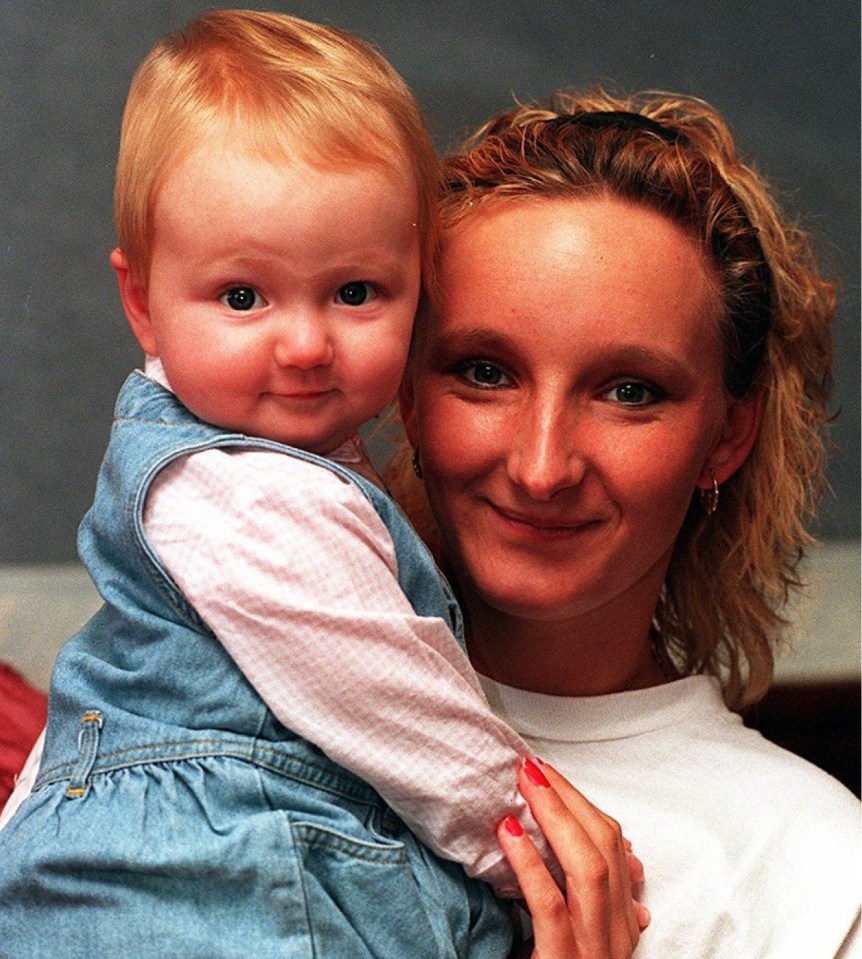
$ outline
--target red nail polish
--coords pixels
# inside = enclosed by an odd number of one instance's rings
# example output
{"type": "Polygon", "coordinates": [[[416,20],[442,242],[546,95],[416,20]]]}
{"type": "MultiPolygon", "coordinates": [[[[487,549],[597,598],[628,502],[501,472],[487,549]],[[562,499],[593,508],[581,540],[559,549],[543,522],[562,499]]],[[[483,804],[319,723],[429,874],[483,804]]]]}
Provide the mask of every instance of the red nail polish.
{"type": "Polygon", "coordinates": [[[537,786],[544,787],[550,787],[550,783],[544,774],[534,762],[529,757],[525,757],[523,761],[524,770],[530,782],[537,786]]]}
{"type": "Polygon", "coordinates": [[[519,821],[513,815],[507,815],[503,821],[503,825],[507,833],[514,837],[518,837],[523,836],[524,831],[519,821]]]}

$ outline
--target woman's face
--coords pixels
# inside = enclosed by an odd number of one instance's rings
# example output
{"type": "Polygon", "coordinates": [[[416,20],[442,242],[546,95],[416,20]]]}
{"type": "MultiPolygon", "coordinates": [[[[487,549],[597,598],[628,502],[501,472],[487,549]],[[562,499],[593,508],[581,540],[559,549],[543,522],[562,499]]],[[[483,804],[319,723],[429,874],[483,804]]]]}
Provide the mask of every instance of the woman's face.
{"type": "Polygon", "coordinates": [[[720,300],[710,266],[686,233],[655,211],[613,199],[557,199],[502,200],[471,216],[447,236],[441,275],[444,297],[441,311],[420,339],[412,381],[402,405],[411,442],[420,444],[426,487],[468,609],[482,603],[504,614],[548,621],[587,615],[621,602],[636,614],[652,613],[678,532],[697,486],[711,487],[710,466],[721,482],[738,466],[739,450],[722,382],[722,354],[718,324],[720,300]]]}

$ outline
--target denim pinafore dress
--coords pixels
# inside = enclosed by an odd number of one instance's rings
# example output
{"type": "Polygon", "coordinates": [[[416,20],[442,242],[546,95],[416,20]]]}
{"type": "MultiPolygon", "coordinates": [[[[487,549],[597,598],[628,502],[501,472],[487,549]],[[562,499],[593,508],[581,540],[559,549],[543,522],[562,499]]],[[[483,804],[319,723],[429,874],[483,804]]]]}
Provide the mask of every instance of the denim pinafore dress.
{"type": "Polygon", "coordinates": [[[93,506],[78,534],[81,555],[105,604],[59,654],[52,679],[44,756],[35,788],[0,835],[0,955],[2,959],[122,957],[141,959],[312,959],[505,957],[512,943],[508,911],[485,884],[469,879],[459,865],[441,860],[415,839],[371,787],[280,724],[174,584],[145,540],[142,519],[146,493],[157,472],[180,455],[212,447],[271,449],[312,461],[360,487],[386,523],[395,544],[401,586],[419,614],[443,616],[462,637],[460,613],[428,554],[393,502],[367,480],[322,458],[273,443],[219,430],[195,419],[168,391],[135,372],[122,388],[93,506]]]}

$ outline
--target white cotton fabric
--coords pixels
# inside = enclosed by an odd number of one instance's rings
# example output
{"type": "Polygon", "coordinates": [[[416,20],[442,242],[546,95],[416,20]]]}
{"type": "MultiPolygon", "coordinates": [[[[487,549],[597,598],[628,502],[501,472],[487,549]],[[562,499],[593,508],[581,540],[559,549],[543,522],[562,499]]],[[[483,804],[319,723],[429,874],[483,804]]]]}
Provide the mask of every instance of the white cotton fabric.
{"type": "Polygon", "coordinates": [[[845,959],[861,955],[858,933],[862,868],[859,801],[837,780],[743,726],[740,717],[726,709],[716,682],[706,677],[692,677],[650,689],[588,698],[571,698],[524,692],[480,678],[493,709],[522,735],[540,756],[555,766],[595,804],[618,821],[644,864],[647,878],[641,898],[653,914],[635,952],[636,959],[845,959]]]}

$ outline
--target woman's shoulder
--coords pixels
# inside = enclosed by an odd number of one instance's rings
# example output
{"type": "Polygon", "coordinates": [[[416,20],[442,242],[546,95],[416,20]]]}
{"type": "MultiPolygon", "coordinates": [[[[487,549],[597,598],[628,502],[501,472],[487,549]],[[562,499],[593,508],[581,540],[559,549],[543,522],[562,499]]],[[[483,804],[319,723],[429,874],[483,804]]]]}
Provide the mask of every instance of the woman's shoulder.
{"type": "Polygon", "coordinates": [[[721,700],[717,686],[702,676],[687,681],[691,686],[691,703],[695,706],[674,732],[676,737],[687,744],[689,762],[694,761],[711,787],[735,794],[741,808],[750,810],[761,808],[775,821],[783,814],[795,820],[811,818],[820,822],[830,817],[834,825],[851,822],[857,826],[862,808],[858,799],[839,781],[807,760],[772,742],[755,729],[746,726],[741,716],[728,709],[721,700]]]}
{"type": "Polygon", "coordinates": [[[686,881],[700,883],[708,896],[723,896],[724,907],[715,929],[718,940],[751,943],[751,950],[734,954],[834,956],[859,910],[859,864],[862,857],[862,805],[849,789],[815,765],[766,739],[725,706],[716,683],[696,676],[676,690],[677,721],[656,734],[656,752],[646,787],[654,790],[651,812],[661,811],[664,844],[658,854],[680,871],[691,849],[699,849],[698,876],[686,876],[686,881]]]}

